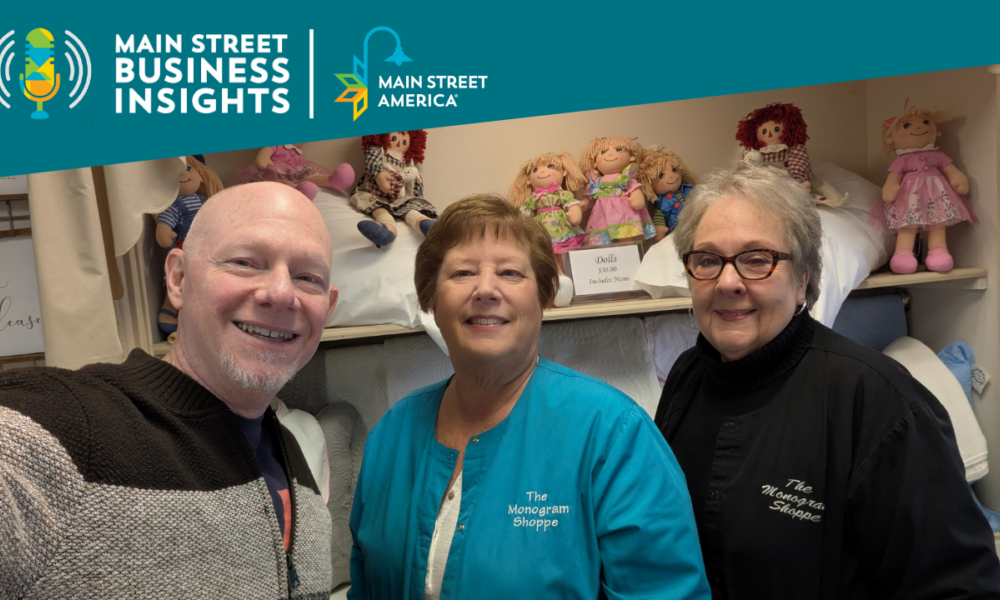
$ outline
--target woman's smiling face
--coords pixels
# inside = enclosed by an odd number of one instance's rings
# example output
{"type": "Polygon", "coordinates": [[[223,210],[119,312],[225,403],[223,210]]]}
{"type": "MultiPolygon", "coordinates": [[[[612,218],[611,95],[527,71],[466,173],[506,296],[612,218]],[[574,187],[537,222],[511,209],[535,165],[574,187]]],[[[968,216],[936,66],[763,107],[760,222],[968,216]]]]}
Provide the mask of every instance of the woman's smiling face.
{"type": "MultiPolygon", "coordinates": [[[[739,360],[774,339],[791,321],[797,306],[805,302],[808,274],[796,282],[792,261],[782,260],[768,278],[759,280],[743,280],[732,264],[725,264],[722,273],[715,280],[695,280],[689,277],[695,319],[701,332],[726,361],[739,360]]],[[[748,199],[730,195],[713,205],[704,214],[696,231],[693,249],[732,256],[747,250],[764,248],[788,253],[789,249],[783,225],[775,216],[761,213],[748,199]]]]}

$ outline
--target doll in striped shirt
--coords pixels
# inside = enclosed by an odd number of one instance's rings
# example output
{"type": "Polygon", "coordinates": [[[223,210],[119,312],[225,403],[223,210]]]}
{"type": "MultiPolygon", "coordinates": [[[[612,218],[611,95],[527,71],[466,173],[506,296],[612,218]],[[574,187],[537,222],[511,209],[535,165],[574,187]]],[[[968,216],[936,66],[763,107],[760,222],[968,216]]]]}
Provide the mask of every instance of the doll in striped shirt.
{"type": "Polygon", "coordinates": [[[675,153],[653,146],[643,152],[638,174],[638,178],[646,198],[653,206],[652,220],[656,230],[656,241],[658,242],[677,226],[679,215],[689,194],[698,183],[698,178],[675,153]]]}
{"type": "MultiPolygon", "coordinates": [[[[168,250],[177,247],[181,247],[195,216],[208,198],[223,189],[222,182],[216,172],[205,164],[203,156],[185,156],[185,165],[179,173],[179,194],[172,204],[157,216],[155,236],[158,244],[168,250]]],[[[177,310],[166,296],[159,312],[158,323],[161,330],[168,334],[176,333],[177,326],[177,310]]]]}

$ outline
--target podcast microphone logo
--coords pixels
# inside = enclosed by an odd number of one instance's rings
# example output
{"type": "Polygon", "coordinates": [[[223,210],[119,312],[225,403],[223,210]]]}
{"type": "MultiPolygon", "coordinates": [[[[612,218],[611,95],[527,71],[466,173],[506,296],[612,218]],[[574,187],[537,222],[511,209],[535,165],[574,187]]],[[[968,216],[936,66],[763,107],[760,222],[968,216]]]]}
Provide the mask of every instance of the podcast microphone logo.
{"type": "Polygon", "coordinates": [[[37,103],[37,109],[30,117],[34,119],[46,119],[50,116],[43,109],[43,103],[53,98],[59,89],[60,82],[59,75],[55,73],[55,68],[53,56],[54,38],[50,32],[40,27],[31,31],[26,38],[25,72],[20,77],[20,83],[22,91],[27,98],[37,103]]]}
{"type": "MultiPolygon", "coordinates": [[[[70,31],[65,31],[65,38],[62,43],[67,50],[63,54],[65,61],[62,65],[63,73],[57,73],[56,60],[63,61],[58,56],[58,42],[48,29],[37,28],[30,31],[25,38],[24,71],[19,76],[20,87],[24,96],[36,104],[36,110],[31,115],[32,119],[41,120],[48,119],[50,115],[43,109],[43,104],[53,99],[59,91],[67,67],[69,71],[67,87],[74,85],[68,96],[70,100],[69,109],[73,108],[82,100],[89,88],[91,77],[91,63],[88,51],[82,42],[70,31]]],[[[12,96],[5,83],[13,83],[10,72],[11,62],[16,51],[12,50],[16,40],[11,38],[15,33],[12,29],[0,38],[0,104],[7,108],[12,108],[7,101],[12,96]]],[[[18,89],[12,85],[13,90],[18,89]]]]}

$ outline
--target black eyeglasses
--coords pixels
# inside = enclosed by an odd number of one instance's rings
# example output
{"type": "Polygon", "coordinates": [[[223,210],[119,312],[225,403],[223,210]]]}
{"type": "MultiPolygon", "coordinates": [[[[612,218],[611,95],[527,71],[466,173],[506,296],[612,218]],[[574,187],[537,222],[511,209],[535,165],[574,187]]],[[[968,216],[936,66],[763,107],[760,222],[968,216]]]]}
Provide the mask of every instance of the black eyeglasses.
{"type": "Polygon", "coordinates": [[[687,271],[695,280],[713,280],[719,277],[727,263],[732,263],[738,273],[743,279],[752,280],[760,280],[768,278],[774,271],[779,261],[793,259],[790,254],[769,249],[752,249],[728,257],[714,252],[702,251],[692,251],[684,254],[683,259],[687,271]]]}

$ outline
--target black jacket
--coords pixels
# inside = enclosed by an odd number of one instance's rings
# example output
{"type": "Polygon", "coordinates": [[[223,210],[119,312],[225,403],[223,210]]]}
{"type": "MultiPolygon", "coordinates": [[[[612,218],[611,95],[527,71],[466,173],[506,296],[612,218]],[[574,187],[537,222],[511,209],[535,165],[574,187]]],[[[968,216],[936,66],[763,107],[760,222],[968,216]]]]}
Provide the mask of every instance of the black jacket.
{"type": "Polygon", "coordinates": [[[750,412],[721,419],[717,431],[704,432],[714,438],[714,456],[700,479],[689,474],[682,448],[674,448],[690,482],[703,481],[704,489],[692,489],[692,497],[701,498],[699,531],[708,575],[715,598],[1000,598],[1000,567],[987,521],[973,501],[947,413],[938,401],[894,360],[849,341],[803,314],[772,342],[740,361],[725,363],[703,337],[677,360],[665,384],[655,421],[671,446],[696,402],[736,404],[769,385],[768,399],[750,412]]]}

